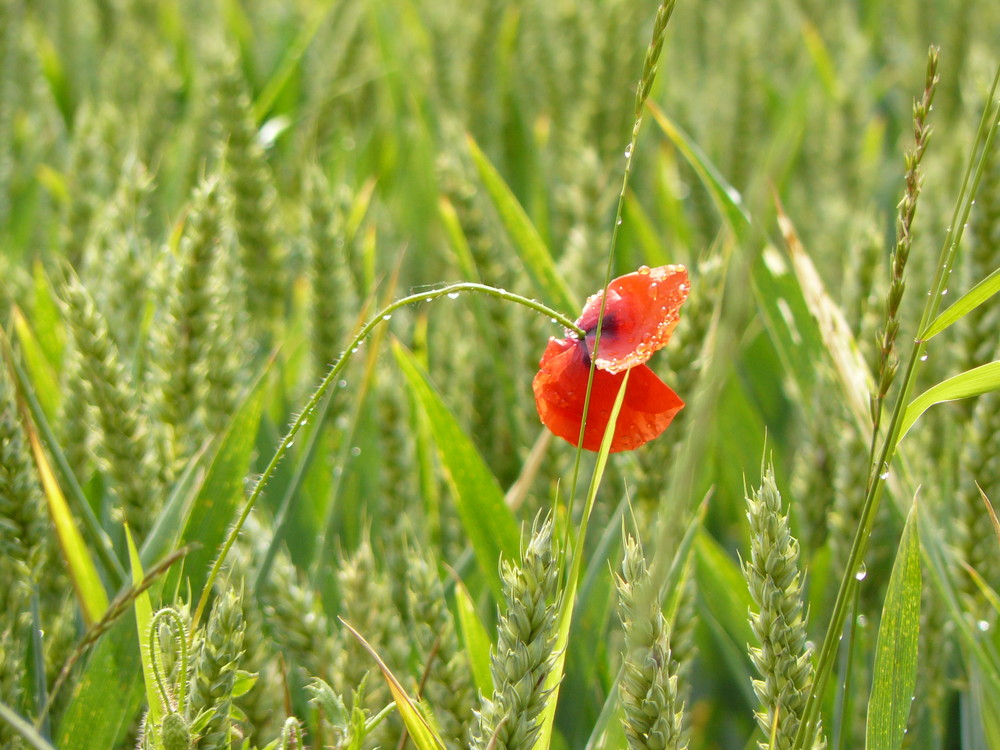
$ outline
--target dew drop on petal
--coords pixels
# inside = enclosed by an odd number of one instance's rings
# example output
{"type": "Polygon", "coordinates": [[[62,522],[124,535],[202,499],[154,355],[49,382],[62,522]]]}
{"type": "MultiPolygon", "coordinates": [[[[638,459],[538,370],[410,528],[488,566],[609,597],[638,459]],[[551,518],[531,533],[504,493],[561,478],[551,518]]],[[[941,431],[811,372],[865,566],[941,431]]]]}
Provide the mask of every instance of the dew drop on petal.
{"type": "Polygon", "coordinates": [[[862,562],[855,574],[855,580],[862,581],[866,578],[867,574],[867,570],[865,564],[862,562]]]}

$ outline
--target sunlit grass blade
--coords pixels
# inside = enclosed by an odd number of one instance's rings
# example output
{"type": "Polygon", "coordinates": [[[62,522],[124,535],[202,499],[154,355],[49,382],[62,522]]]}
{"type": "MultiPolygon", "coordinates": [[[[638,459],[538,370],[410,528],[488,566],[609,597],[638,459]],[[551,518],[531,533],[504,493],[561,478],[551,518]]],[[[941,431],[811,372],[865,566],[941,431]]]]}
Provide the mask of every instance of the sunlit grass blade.
{"type": "Polygon", "coordinates": [[[428,417],[441,460],[447,471],[448,480],[452,487],[457,510],[482,573],[486,576],[498,601],[502,601],[502,586],[497,561],[501,559],[517,559],[520,541],[518,525],[513,515],[504,502],[504,494],[496,478],[431,383],[423,369],[410,352],[397,342],[393,342],[393,352],[410,388],[428,417]]]}
{"type": "Polygon", "coordinates": [[[998,360],[972,369],[954,376],[933,386],[911,401],[907,406],[902,419],[899,437],[900,442],[920,416],[929,408],[935,404],[971,397],[1000,389],[1000,360],[998,360]]]}
{"type": "Polygon", "coordinates": [[[95,564],[74,519],[64,496],[52,470],[33,424],[26,420],[24,425],[53,523],[67,566],[67,570],[77,595],[84,620],[88,625],[97,622],[108,608],[108,597],[97,571],[95,564]]]}
{"type": "MultiPolygon", "coordinates": [[[[364,638],[361,634],[341,618],[341,622],[360,643],[376,662],[392,694],[401,717],[412,739],[419,750],[444,750],[444,743],[413,700],[408,695],[403,687],[375,650],[364,638]]],[[[424,711],[428,710],[425,706],[424,711]]]]}
{"type": "Polygon", "coordinates": [[[896,750],[901,746],[912,704],[916,681],[922,588],[921,579],[919,529],[917,523],[917,505],[916,500],[912,505],[904,528],[891,574],[882,613],[876,646],[872,688],[868,706],[866,730],[867,734],[866,749],[871,750],[896,750]]]}
{"type": "Polygon", "coordinates": [[[862,430],[868,430],[870,419],[869,395],[874,387],[872,377],[841,310],[828,293],[820,275],[802,244],[797,231],[776,198],[779,225],[792,261],[792,265],[808,308],[817,321],[821,338],[827,349],[846,397],[848,407],[862,430]]]}
{"type": "Polygon", "coordinates": [[[921,340],[928,341],[1000,292],[1000,268],[997,268],[988,276],[973,287],[948,308],[938,315],[928,327],[918,335],[921,340]]]}
{"type": "Polygon", "coordinates": [[[726,181],[721,172],[693,140],[661,109],[653,101],[647,101],[646,106],[652,114],[654,120],[664,133],[684,156],[695,171],[708,191],[721,216],[725,219],[735,234],[739,235],[751,222],[750,214],[744,205],[742,197],[738,191],[726,181]]]}
{"type": "MultiPolygon", "coordinates": [[[[163,716],[163,707],[160,702],[155,678],[153,672],[149,644],[149,626],[152,619],[152,606],[148,591],[144,591],[135,598],[133,604],[143,677],[145,687],[148,711],[148,722],[158,726],[163,716]]],[[[130,531],[126,525],[125,530],[133,585],[138,586],[143,582],[144,576],[141,561],[130,531]]]]}
{"type": "Polygon", "coordinates": [[[564,311],[578,310],[577,300],[560,274],[546,245],[519,202],[496,169],[472,138],[468,135],[467,140],[469,149],[484,185],[514,246],[536,286],[547,302],[564,311]]]}
{"type": "Polygon", "coordinates": [[[13,320],[26,370],[33,384],[35,393],[48,419],[52,420],[58,412],[61,395],[58,385],[58,379],[52,366],[32,328],[18,307],[14,308],[13,320]]]}
{"type": "Polygon", "coordinates": [[[26,720],[10,707],[4,703],[0,701],[0,721],[4,721],[14,729],[28,745],[36,750],[56,750],[55,746],[51,744],[26,720]]]}

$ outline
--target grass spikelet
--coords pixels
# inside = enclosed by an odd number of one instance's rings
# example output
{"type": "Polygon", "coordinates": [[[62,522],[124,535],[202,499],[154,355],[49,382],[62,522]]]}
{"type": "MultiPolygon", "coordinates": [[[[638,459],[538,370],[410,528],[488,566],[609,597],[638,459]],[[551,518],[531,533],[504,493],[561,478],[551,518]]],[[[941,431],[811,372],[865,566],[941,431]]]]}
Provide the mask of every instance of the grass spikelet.
{"type": "Polygon", "coordinates": [[[264,620],[273,638],[306,675],[325,677],[336,656],[329,621],[315,592],[302,579],[287,553],[279,552],[275,557],[268,579],[262,590],[264,620]]]}
{"type": "MultiPolygon", "coordinates": [[[[747,497],[751,544],[751,558],[743,564],[744,575],[757,610],[751,612],[750,623],[760,645],[750,649],[750,657],[762,679],[753,680],[753,688],[761,703],[756,718],[766,740],[757,742],[761,749],[775,748],[785,750],[791,747],[801,719],[801,712],[813,680],[812,649],[807,643],[801,576],[798,568],[799,548],[797,540],[792,536],[775,481],[772,467],[767,466],[760,488],[747,497]]],[[[810,745],[813,749],[824,747],[821,727],[810,745]]]]}
{"type": "Polygon", "coordinates": [[[198,747],[207,750],[221,750],[229,748],[232,725],[231,711],[234,686],[243,649],[244,623],[242,609],[242,594],[230,587],[216,600],[207,625],[195,650],[190,693],[192,715],[196,716],[206,710],[211,714],[202,729],[198,747]]]}
{"type": "Polygon", "coordinates": [[[212,343],[219,302],[219,292],[216,277],[217,256],[221,251],[223,232],[220,188],[217,180],[206,180],[196,191],[181,244],[179,261],[164,328],[164,340],[161,350],[161,415],[171,434],[171,455],[175,462],[183,462],[200,441],[203,416],[201,412],[207,386],[209,351],[212,343]]]}
{"type": "Polygon", "coordinates": [[[318,167],[307,171],[305,189],[307,205],[307,233],[312,285],[312,304],[311,317],[313,356],[318,378],[323,377],[341,354],[356,319],[358,307],[357,296],[350,273],[350,262],[354,249],[354,238],[347,235],[346,214],[349,209],[348,197],[342,189],[335,192],[330,182],[318,167]]]}
{"type": "Polygon", "coordinates": [[[637,121],[641,119],[643,106],[650,93],[657,70],[657,66],[664,42],[666,29],[675,6],[675,0],[664,0],[658,7],[654,21],[651,40],[646,52],[641,77],[636,90],[635,109],[635,117],[637,121]]]}
{"type": "Polygon", "coordinates": [[[144,415],[140,411],[139,400],[132,379],[121,360],[118,348],[111,336],[106,322],[97,309],[91,296],[76,277],[72,277],[62,291],[66,320],[80,356],[81,372],[87,380],[94,399],[101,438],[98,445],[100,461],[112,480],[112,490],[117,498],[125,520],[140,538],[149,528],[154,516],[159,483],[155,446],[144,415]]]}
{"type": "Polygon", "coordinates": [[[638,541],[626,535],[621,573],[616,579],[619,613],[625,632],[625,653],[622,678],[619,687],[624,712],[622,724],[631,750],[675,750],[688,747],[683,735],[683,704],[678,695],[677,665],[671,652],[669,627],[663,612],[657,584],[650,578],[645,558],[638,541]]]}
{"type": "Polygon", "coordinates": [[[536,522],[519,566],[503,561],[501,574],[503,581],[506,610],[500,619],[497,643],[490,660],[495,692],[491,699],[483,698],[472,745],[478,749],[513,750],[531,747],[540,727],[537,722],[546,695],[543,686],[553,664],[556,635],[556,614],[555,601],[558,594],[558,568],[550,518],[540,524],[536,522]]]}
{"type": "Polygon", "coordinates": [[[270,169],[258,138],[248,86],[235,59],[228,56],[218,66],[214,83],[214,123],[217,130],[219,148],[223,148],[237,236],[239,240],[239,255],[246,286],[246,309],[258,326],[268,327],[279,312],[284,288],[284,278],[276,225],[277,197],[270,169]]]}
{"type": "Polygon", "coordinates": [[[905,192],[898,206],[896,243],[892,253],[891,266],[891,280],[886,296],[884,326],[877,339],[878,359],[874,369],[878,381],[871,405],[871,412],[874,434],[878,434],[884,402],[898,369],[898,358],[895,352],[895,343],[900,327],[900,306],[905,288],[905,270],[913,240],[912,228],[923,178],[920,166],[929,141],[931,129],[927,121],[937,84],[938,48],[931,47],[928,54],[924,91],[920,100],[915,102],[913,108],[913,122],[914,144],[905,152],[905,192]]]}
{"type": "Polygon", "coordinates": [[[13,586],[27,586],[30,590],[31,582],[39,580],[47,559],[48,546],[46,539],[49,524],[44,502],[40,492],[32,458],[18,418],[12,385],[9,381],[6,369],[0,369],[0,553],[1,579],[13,586]]]}

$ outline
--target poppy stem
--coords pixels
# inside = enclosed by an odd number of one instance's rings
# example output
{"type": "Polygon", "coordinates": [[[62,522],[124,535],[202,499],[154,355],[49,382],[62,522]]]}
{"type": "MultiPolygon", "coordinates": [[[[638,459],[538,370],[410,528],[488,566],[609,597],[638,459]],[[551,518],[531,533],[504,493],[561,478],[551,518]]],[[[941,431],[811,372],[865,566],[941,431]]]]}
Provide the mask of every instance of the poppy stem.
{"type": "Polygon", "coordinates": [[[339,377],[354,354],[380,323],[388,322],[394,312],[407,306],[444,297],[453,298],[464,292],[475,292],[516,303],[545,316],[582,338],[587,333],[566,316],[537,301],[506,290],[475,282],[458,282],[409,295],[394,302],[379,311],[362,327],[305,404],[278,445],[269,463],[255,483],[242,512],[233,527],[213,565],[192,618],[189,632],[193,633],[205,609],[214,583],[226,558],[249,514],[275,470],[293,443],[297,435],[319,406],[321,401],[339,377]]]}

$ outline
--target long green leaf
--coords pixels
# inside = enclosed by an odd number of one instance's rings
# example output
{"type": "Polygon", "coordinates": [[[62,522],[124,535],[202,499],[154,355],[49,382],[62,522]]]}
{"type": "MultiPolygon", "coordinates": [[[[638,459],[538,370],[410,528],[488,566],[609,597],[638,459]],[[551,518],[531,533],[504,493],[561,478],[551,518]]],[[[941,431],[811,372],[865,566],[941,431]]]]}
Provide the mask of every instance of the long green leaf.
{"type": "Polygon", "coordinates": [[[209,565],[215,557],[238,510],[244,499],[244,482],[254,447],[264,399],[264,377],[247,397],[235,415],[222,441],[192,509],[182,538],[185,543],[197,543],[202,545],[189,554],[185,567],[191,578],[191,591],[199,591],[207,577],[209,565]]]}
{"type": "Polygon", "coordinates": [[[914,501],[905,525],[888,585],[876,646],[872,691],[868,706],[866,733],[866,750],[898,750],[902,743],[915,690],[918,653],[918,637],[920,625],[921,579],[919,530],[916,520],[918,506],[914,501]]]}
{"type": "Polygon", "coordinates": [[[14,327],[17,335],[24,364],[33,385],[35,393],[48,419],[53,419],[58,412],[61,396],[57,377],[49,359],[33,329],[19,309],[15,307],[13,317],[14,327]]]}
{"type": "Polygon", "coordinates": [[[496,169],[472,138],[467,136],[468,146],[482,181],[514,246],[536,286],[547,302],[564,312],[570,312],[578,309],[579,305],[563,278],[559,275],[554,261],[546,245],[519,202],[496,169]]]}
{"type": "Polygon", "coordinates": [[[106,750],[117,745],[122,733],[130,726],[143,701],[144,691],[140,677],[142,670],[135,624],[124,616],[102,636],[93,651],[82,674],[75,682],[70,702],[59,725],[56,740],[57,747],[78,750],[106,750]]]}
{"type": "Polygon", "coordinates": [[[743,203],[742,196],[724,177],[707,156],[697,145],[668,115],[651,101],[647,101],[646,105],[658,126],[684,156],[695,171],[708,191],[720,214],[724,217],[734,233],[738,234],[751,223],[750,215],[743,203]]]}
{"type": "Polygon", "coordinates": [[[39,476],[59,543],[67,564],[67,570],[79,600],[84,619],[89,625],[97,622],[108,608],[109,600],[89,551],[78,529],[32,424],[27,422],[25,426],[39,476]]]}
{"type": "Polygon", "coordinates": [[[998,268],[977,284],[937,317],[919,337],[926,342],[941,332],[995,295],[1000,291],[1000,268],[998,268]]]}
{"type": "MultiPolygon", "coordinates": [[[[157,686],[152,668],[148,639],[150,623],[152,619],[152,606],[148,590],[138,595],[133,603],[143,676],[149,713],[147,721],[154,725],[159,725],[163,715],[163,707],[159,699],[157,686]]],[[[138,586],[143,582],[144,575],[139,553],[134,543],[130,529],[126,526],[126,539],[131,567],[133,585],[138,586]]]]}
{"type": "Polygon", "coordinates": [[[490,664],[490,637],[476,610],[475,605],[466,587],[459,580],[455,588],[455,599],[459,622],[463,640],[475,683],[481,694],[488,696],[492,695],[494,688],[490,664]]]}
{"type": "Polygon", "coordinates": [[[933,386],[911,401],[908,405],[903,416],[899,440],[903,438],[919,417],[934,404],[966,398],[1000,389],[1000,359],[961,373],[933,386]]]}
{"type": "Polygon", "coordinates": [[[504,502],[504,494],[496,478],[431,383],[426,373],[411,353],[397,342],[393,342],[393,352],[410,388],[428,417],[441,460],[446,470],[458,513],[480,568],[489,581],[498,601],[502,600],[502,585],[499,573],[499,562],[502,556],[510,560],[518,558],[520,538],[517,521],[504,502]]]}

